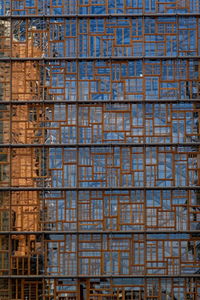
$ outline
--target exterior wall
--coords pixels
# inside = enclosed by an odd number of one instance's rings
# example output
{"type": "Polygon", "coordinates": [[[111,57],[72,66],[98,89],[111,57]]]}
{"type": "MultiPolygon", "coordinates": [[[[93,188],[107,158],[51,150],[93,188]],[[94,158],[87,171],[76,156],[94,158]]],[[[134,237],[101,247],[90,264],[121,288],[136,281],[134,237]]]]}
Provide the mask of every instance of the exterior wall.
{"type": "Polygon", "coordinates": [[[0,300],[29,300],[141,299],[198,299],[200,295],[199,273],[200,267],[199,220],[199,156],[200,76],[199,55],[200,9],[198,1],[124,1],[120,0],[84,1],[25,1],[0,0],[0,102],[0,197],[0,300]]]}

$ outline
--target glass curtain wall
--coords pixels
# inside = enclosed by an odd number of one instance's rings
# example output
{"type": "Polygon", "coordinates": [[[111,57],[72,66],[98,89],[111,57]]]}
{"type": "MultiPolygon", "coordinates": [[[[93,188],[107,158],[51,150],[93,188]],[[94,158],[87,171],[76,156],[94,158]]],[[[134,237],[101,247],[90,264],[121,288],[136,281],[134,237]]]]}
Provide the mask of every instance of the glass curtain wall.
{"type": "Polygon", "coordinates": [[[200,299],[200,63],[200,3],[196,0],[149,0],[0,0],[0,300],[7,300],[175,300],[196,300],[200,299]]]}

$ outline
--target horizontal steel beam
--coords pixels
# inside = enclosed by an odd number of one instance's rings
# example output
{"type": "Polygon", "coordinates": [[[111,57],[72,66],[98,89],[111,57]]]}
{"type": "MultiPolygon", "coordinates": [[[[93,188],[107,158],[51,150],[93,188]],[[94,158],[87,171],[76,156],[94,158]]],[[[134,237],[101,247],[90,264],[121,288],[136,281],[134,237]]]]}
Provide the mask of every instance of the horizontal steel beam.
{"type": "MultiPolygon", "coordinates": [[[[85,148],[90,147],[99,148],[106,147],[104,148],[119,147],[163,147],[161,148],[170,147],[185,147],[189,146],[192,147],[196,147],[200,146],[200,142],[190,143],[191,142],[181,143],[118,143],[114,142],[112,143],[88,143],[64,144],[13,144],[0,144],[0,148],[85,148]]],[[[143,136],[144,139],[147,136],[143,136]]]]}
{"type": "Polygon", "coordinates": [[[128,191],[137,190],[143,190],[141,191],[150,190],[172,190],[170,191],[179,190],[189,190],[198,191],[200,190],[200,186],[168,186],[164,187],[154,186],[143,186],[139,187],[134,186],[116,187],[111,186],[111,187],[60,187],[30,187],[26,186],[20,187],[12,186],[14,187],[9,186],[7,187],[0,187],[0,191],[41,191],[45,192],[52,191],[125,191],[130,190],[128,191]]]}
{"type": "Polygon", "coordinates": [[[76,101],[60,100],[38,100],[18,101],[16,100],[0,101],[0,105],[16,105],[37,104],[57,104],[78,105],[83,105],[95,104],[99,105],[104,104],[138,104],[136,103],[145,104],[168,104],[166,103],[172,104],[191,103],[195,103],[200,105],[200,98],[196,98],[198,99],[178,99],[174,100],[166,99],[160,100],[162,99],[152,100],[125,100],[127,99],[121,100],[80,100],[76,101]]]}
{"type": "Polygon", "coordinates": [[[38,231],[0,231],[0,235],[22,235],[20,234],[29,235],[47,235],[52,234],[50,235],[59,234],[59,235],[66,234],[93,234],[106,235],[111,234],[116,235],[120,234],[124,235],[131,234],[155,234],[153,235],[160,234],[187,234],[196,235],[200,238],[200,231],[198,230],[184,230],[186,231],[180,230],[150,230],[146,229],[148,230],[133,230],[125,231],[127,230],[119,231],[113,231],[115,230],[109,231],[85,230],[83,231],[79,230],[69,231],[70,230],[62,231],[44,231],[46,230],[38,231]]]}
{"type": "Polygon", "coordinates": [[[45,61],[43,62],[50,61],[119,61],[124,60],[122,61],[143,60],[189,60],[187,59],[193,60],[197,59],[196,60],[200,59],[200,56],[150,56],[146,56],[140,55],[142,56],[111,56],[101,57],[103,56],[95,57],[79,57],[81,56],[73,57],[25,57],[21,58],[17,57],[0,57],[0,62],[10,62],[15,61],[13,62],[28,61],[45,61]]]}
{"type": "Polygon", "coordinates": [[[110,274],[106,275],[70,275],[58,275],[60,276],[54,275],[0,275],[1,280],[2,279],[36,279],[34,280],[41,279],[83,279],[81,278],[93,279],[95,278],[100,279],[107,278],[105,279],[114,278],[133,278],[131,279],[138,278],[178,278],[200,278],[200,274],[196,273],[192,273],[194,274],[187,274],[167,275],[153,275],[155,274],[148,275],[144,274],[144,275],[139,274],[135,275],[114,275],[110,274]]]}
{"type": "Polygon", "coordinates": [[[28,14],[26,15],[16,15],[12,14],[4,15],[0,15],[0,20],[3,19],[24,19],[29,18],[33,19],[38,18],[44,19],[59,18],[76,18],[80,19],[85,18],[99,18],[97,19],[104,18],[131,18],[150,17],[154,18],[159,17],[200,17],[200,13],[196,12],[197,13],[165,13],[155,12],[155,11],[151,13],[145,13],[147,12],[141,13],[130,13],[124,14],[126,13],[118,14],[113,13],[107,14],[56,14],[58,15],[54,14],[47,13],[49,14],[33,15],[28,14]]]}

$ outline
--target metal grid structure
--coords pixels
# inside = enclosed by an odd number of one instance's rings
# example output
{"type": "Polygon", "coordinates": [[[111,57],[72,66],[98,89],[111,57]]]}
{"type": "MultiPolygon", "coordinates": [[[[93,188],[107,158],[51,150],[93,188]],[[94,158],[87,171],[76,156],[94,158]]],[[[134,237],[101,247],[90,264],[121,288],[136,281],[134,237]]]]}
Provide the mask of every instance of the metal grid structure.
{"type": "Polygon", "coordinates": [[[171,0],[163,2],[159,0],[0,0],[0,222],[0,300],[117,300],[200,299],[200,126],[200,4],[198,0],[171,0]]]}

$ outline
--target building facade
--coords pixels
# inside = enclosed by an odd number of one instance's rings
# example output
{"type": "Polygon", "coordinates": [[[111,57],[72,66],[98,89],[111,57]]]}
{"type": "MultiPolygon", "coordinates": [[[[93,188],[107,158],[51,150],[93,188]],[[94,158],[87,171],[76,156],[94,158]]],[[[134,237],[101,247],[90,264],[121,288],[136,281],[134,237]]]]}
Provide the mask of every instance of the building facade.
{"type": "Polygon", "coordinates": [[[200,299],[200,129],[200,3],[196,0],[168,0],[164,2],[154,0],[0,0],[0,206],[0,300],[164,300],[196,300],[200,299]]]}

